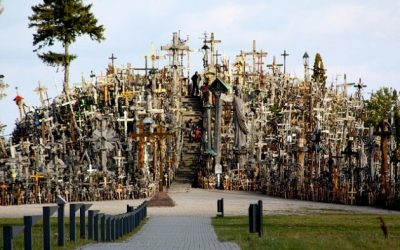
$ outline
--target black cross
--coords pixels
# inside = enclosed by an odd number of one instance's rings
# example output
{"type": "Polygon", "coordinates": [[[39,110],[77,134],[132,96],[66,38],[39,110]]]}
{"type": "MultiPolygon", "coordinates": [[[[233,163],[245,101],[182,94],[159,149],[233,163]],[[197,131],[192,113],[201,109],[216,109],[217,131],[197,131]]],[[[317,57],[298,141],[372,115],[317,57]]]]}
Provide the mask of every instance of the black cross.
{"type": "Polygon", "coordinates": [[[112,52],[112,56],[107,59],[110,59],[112,62],[112,66],[114,69],[114,60],[118,58],[114,57],[114,55],[112,52]]]}
{"type": "Polygon", "coordinates": [[[284,75],[286,72],[286,57],[290,56],[289,55],[286,51],[287,50],[284,50],[283,54],[280,55],[284,57],[284,65],[283,63],[284,69],[284,75]]]}
{"type": "Polygon", "coordinates": [[[359,156],[358,152],[354,151],[353,152],[352,145],[352,141],[349,140],[347,144],[347,146],[344,151],[340,152],[345,155],[348,161],[349,166],[350,174],[352,174],[351,163],[351,158],[354,157],[357,159],[359,158],[359,156]]]}

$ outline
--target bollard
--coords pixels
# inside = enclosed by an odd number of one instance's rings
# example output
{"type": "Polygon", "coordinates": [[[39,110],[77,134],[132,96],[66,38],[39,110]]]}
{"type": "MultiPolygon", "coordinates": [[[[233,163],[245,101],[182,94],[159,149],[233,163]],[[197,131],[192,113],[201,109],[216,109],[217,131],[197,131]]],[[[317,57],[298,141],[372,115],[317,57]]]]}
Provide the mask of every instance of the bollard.
{"type": "Polygon", "coordinates": [[[224,205],[223,198],[219,199],[221,200],[217,200],[217,213],[219,213],[218,216],[224,217],[224,205]]]}
{"type": "Polygon", "coordinates": [[[64,215],[64,209],[65,205],[63,204],[58,204],[57,224],[58,240],[58,246],[64,246],[65,242],[65,238],[64,234],[65,230],[64,215]]]}
{"type": "Polygon", "coordinates": [[[106,221],[106,241],[109,242],[111,241],[111,216],[107,216],[106,221]]]}
{"type": "Polygon", "coordinates": [[[85,217],[86,213],[86,209],[88,205],[87,204],[83,204],[80,208],[80,237],[81,239],[85,239],[85,233],[86,229],[85,225],[86,219],[85,217]]]}
{"type": "Polygon", "coordinates": [[[76,229],[75,215],[76,209],[76,204],[70,204],[70,219],[69,217],[70,223],[70,241],[75,241],[76,239],[75,229],[76,229]]]}
{"type": "Polygon", "coordinates": [[[259,237],[261,237],[263,233],[263,204],[262,200],[260,200],[258,201],[257,210],[257,231],[259,235],[259,237]]]}
{"type": "Polygon", "coordinates": [[[257,225],[256,227],[257,219],[257,204],[250,204],[248,214],[249,212],[249,232],[252,233],[257,232],[257,225]]]}
{"type": "Polygon", "coordinates": [[[114,215],[111,219],[110,223],[111,225],[111,241],[115,241],[116,237],[115,232],[115,217],[114,215]]]}
{"type": "Polygon", "coordinates": [[[101,241],[103,242],[105,241],[106,225],[105,220],[106,222],[106,215],[102,214],[100,218],[102,219],[100,219],[101,223],[100,230],[101,234],[100,232],[101,241]]]}
{"type": "Polygon", "coordinates": [[[3,246],[4,250],[12,250],[13,248],[12,240],[13,238],[13,231],[12,226],[4,226],[3,229],[3,246]]]}
{"type": "Polygon", "coordinates": [[[51,233],[50,216],[51,214],[50,207],[43,207],[43,249],[46,250],[50,250],[51,248],[51,233]]]}
{"type": "Polygon", "coordinates": [[[89,210],[88,213],[88,239],[93,239],[93,231],[94,223],[93,225],[94,219],[94,212],[93,210],[89,210]]]}
{"type": "Polygon", "coordinates": [[[98,236],[99,229],[98,231],[99,223],[99,214],[95,214],[94,217],[94,223],[93,232],[94,230],[93,237],[94,235],[93,240],[98,241],[99,241],[99,234],[98,236]]]}
{"type": "Polygon", "coordinates": [[[32,231],[33,223],[32,216],[24,216],[23,221],[24,219],[24,248],[25,250],[29,250],[32,249],[32,231]]]}

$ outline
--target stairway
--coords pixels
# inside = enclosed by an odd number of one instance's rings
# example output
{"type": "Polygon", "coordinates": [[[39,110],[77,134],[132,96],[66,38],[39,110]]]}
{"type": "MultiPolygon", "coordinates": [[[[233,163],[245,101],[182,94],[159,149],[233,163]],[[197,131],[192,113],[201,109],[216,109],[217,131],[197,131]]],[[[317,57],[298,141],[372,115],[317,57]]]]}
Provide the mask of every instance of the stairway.
{"type": "MultiPolygon", "coordinates": [[[[200,156],[201,142],[189,141],[189,134],[186,130],[183,135],[183,143],[181,161],[180,167],[177,171],[174,182],[176,183],[193,185],[194,181],[195,181],[194,170],[198,162],[200,156]]],[[[186,127],[186,120],[187,122],[190,118],[194,124],[198,124],[202,125],[202,106],[200,97],[183,97],[182,100],[182,105],[187,110],[183,112],[183,118],[185,129],[186,127]]]]}

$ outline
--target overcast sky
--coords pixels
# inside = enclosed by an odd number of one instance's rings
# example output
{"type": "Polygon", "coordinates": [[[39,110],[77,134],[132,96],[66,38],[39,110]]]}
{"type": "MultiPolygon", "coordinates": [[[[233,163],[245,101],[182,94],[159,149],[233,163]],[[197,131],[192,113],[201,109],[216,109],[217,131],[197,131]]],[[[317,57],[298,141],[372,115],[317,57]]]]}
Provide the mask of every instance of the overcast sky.
{"type": "MultiPolygon", "coordinates": [[[[173,32],[180,31],[182,37],[190,36],[190,45],[193,50],[192,70],[202,70],[199,49],[202,43],[201,37],[204,32],[214,32],[217,39],[223,40],[216,49],[233,59],[241,50],[250,51],[253,39],[257,40],[257,48],[269,52],[265,62],[270,63],[274,54],[279,62],[284,61],[280,55],[285,49],[290,55],[287,59],[287,71],[294,76],[303,77],[302,56],[306,50],[312,59],[318,51],[321,54],[326,68],[329,82],[336,79],[341,83],[345,72],[349,82],[356,82],[360,76],[367,85],[366,93],[383,86],[394,87],[400,86],[400,1],[396,0],[377,1],[367,0],[326,1],[316,0],[295,0],[291,1],[261,0],[203,0],[199,1],[157,0],[136,1],[132,0],[88,0],[84,3],[93,3],[92,11],[104,27],[106,40],[100,44],[85,37],[78,38],[71,51],[79,56],[71,65],[71,83],[80,82],[81,76],[88,77],[92,69],[95,73],[105,72],[111,52],[117,57],[116,65],[125,65],[129,62],[136,66],[144,66],[144,55],[151,54],[151,43],[157,48],[170,42],[173,32]]],[[[24,97],[27,104],[37,106],[40,100],[34,90],[40,80],[48,89],[50,97],[54,97],[56,91],[62,89],[62,69],[51,68],[42,63],[33,51],[32,40],[33,29],[28,29],[28,16],[32,14],[31,6],[42,1],[34,0],[3,0],[4,11],[0,16],[0,74],[5,75],[5,80],[10,86],[5,92],[9,95],[0,101],[0,121],[8,125],[6,133],[12,131],[14,122],[18,115],[18,108],[12,100],[16,95],[15,87],[19,86],[19,94],[24,97]]]]}

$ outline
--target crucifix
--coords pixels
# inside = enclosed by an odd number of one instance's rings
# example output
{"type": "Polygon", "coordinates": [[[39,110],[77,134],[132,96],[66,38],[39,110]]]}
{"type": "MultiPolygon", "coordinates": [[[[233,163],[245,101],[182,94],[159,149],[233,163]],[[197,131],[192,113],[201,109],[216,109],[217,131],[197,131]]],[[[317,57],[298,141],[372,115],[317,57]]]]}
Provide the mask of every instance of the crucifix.
{"type": "MultiPolygon", "coordinates": [[[[215,40],[214,33],[212,32],[209,40],[207,40],[207,37],[205,33],[205,36],[204,43],[209,43],[210,45],[210,49],[211,55],[214,55],[215,45],[216,43],[220,43],[222,41],[220,40],[215,40]]],[[[214,66],[214,63],[213,56],[211,56],[210,65],[214,66]]]]}
{"type": "Polygon", "coordinates": [[[388,161],[388,149],[389,147],[388,142],[390,138],[392,133],[391,131],[391,127],[387,120],[382,120],[379,125],[378,127],[378,131],[373,134],[381,137],[381,143],[380,147],[382,156],[381,173],[381,194],[384,201],[388,195],[387,183],[388,161]]]}
{"type": "Polygon", "coordinates": [[[280,55],[283,56],[284,60],[283,66],[284,68],[284,75],[286,72],[286,57],[290,56],[289,55],[286,51],[285,49],[283,53],[283,54],[280,55]]]}
{"type": "MultiPolygon", "coordinates": [[[[175,98],[178,95],[177,90],[179,82],[178,75],[178,71],[179,63],[178,61],[179,57],[179,53],[182,51],[188,51],[190,50],[189,46],[185,45],[185,43],[180,40],[177,32],[174,32],[173,35],[172,44],[165,45],[161,47],[161,50],[168,51],[172,52],[173,60],[172,65],[171,65],[173,69],[172,90],[172,94],[175,98]]],[[[213,33],[212,36],[213,38],[213,33]]]]}

